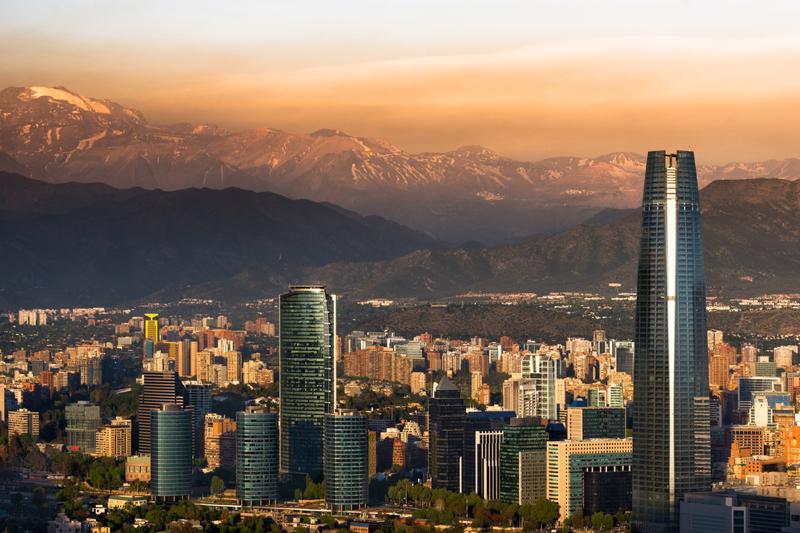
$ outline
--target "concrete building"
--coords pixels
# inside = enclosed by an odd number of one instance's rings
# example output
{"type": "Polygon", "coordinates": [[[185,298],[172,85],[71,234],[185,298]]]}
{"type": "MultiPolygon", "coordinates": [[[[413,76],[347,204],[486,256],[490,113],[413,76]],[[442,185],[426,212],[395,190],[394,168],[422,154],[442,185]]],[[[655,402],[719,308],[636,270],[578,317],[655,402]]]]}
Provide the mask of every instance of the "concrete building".
{"type": "Polygon", "coordinates": [[[8,432],[9,436],[20,435],[30,435],[34,440],[38,439],[40,430],[40,422],[39,413],[35,411],[30,411],[24,408],[8,412],[7,418],[8,426],[8,432]]]}
{"type": "Polygon", "coordinates": [[[611,513],[630,510],[631,502],[631,485],[630,479],[633,443],[632,439],[593,439],[582,441],[567,440],[548,442],[546,467],[547,485],[547,499],[559,503],[561,521],[590,505],[596,507],[601,507],[591,500],[599,500],[600,494],[589,494],[585,493],[587,473],[607,475],[611,483],[599,483],[596,476],[592,476],[593,483],[590,487],[605,491],[605,507],[602,511],[611,513]],[[617,507],[613,511],[607,507],[617,507]]]}
{"type": "Polygon", "coordinates": [[[131,456],[133,435],[132,430],[132,420],[116,417],[111,424],[99,429],[96,434],[96,454],[100,456],[119,458],[131,456]]]}

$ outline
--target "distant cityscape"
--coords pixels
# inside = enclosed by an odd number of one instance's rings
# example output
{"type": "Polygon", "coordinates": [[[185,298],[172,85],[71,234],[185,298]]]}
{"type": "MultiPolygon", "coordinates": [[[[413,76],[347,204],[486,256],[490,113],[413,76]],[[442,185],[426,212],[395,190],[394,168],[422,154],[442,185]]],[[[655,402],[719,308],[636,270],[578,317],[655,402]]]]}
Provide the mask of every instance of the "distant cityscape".
{"type": "MultiPolygon", "coordinates": [[[[214,531],[452,531],[521,530],[763,533],[800,531],[800,496],[797,475],[800,458],[800,417],[796,412],[800,382],[798,336],[719,330],[706,325],[709,316],[800,307],[800,296],[788,294],[741,299],[706,298],[700,206],[693,152],[647,154],[637,292],[632,293],[611,282],[606,293],[469,293],[427,305],[448,312],[464,306],[537,306],[625,329],[623,315],[633,314],[631,334],[619,337],[599,328],[543,338],[473,335],[463,337],[422,331],[403,336],[390,329],[370,331],[343,327],[340,307],[345,301],[320,284],[291,285],[277,299],[251,302],[211,316],[214,300],[188,300],[133,308],[20,309],[5,314],[0,331],[0,473],[0,521],[53,532],[188,531],[214,524],[214,531]]],[[[411,305],[381,298],[349,302],[347,324],[355,314],[411,305]]]]}

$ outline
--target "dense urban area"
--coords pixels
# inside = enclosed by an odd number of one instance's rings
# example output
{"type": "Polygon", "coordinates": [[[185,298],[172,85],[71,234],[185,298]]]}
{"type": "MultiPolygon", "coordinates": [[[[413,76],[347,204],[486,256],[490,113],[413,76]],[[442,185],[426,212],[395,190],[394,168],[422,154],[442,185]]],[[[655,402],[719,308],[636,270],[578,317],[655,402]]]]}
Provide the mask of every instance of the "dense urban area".
{"type": "MultiPolygon", "coordinates": [[[[0,332],[0,416],[2,420],[0,522],[9,531],[275,531],[479,531],[491,526],[505,530],[630,531],[633,379],[636,348],[632,339],[609,337],[604,329],[557,333],[548,338],[461,336],[426,332],[402,336],[391,331],[343,330],[343,325],[411,305],[382,299],[345,304],[320,286],[293,286],[279,298],[229,308],[213,301],[186,301],[127,309],[21,309],[3,316],[0,332]]],[[[756,519],[752,532],[797,527],[797,467],[800,462],[800,432],[794,408],[800,385],[796,336],[750,336],[710,329],[707,333],[710,398],[712,476],[715,492],[732,497],[756,519]]],[[[455,303],[415,303],[414,309],[506,306],[513,311],[532,306],[610,324],[631,310],[635,295],[555,294],[476,294],[455,303]]],[[[708,304],[720,313],[739,313],[743,307],[769,309],[798,307],[800,300],[790,294],[708,304]]]]}

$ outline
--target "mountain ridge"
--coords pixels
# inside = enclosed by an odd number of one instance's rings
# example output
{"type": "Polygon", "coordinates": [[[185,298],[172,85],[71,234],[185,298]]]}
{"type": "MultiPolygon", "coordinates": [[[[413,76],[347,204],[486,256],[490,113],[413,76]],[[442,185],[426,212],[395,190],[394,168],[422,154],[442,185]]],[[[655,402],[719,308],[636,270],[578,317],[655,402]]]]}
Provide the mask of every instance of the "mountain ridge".
{"type": "MultiPolygon", "coordinates": [[[[548,158],[538,161],[518,161],[481,146],[467,145],[445,152],[409,153],[384,140],[353,136],[332,128],[301,135],[267,127],[232,132],[210,124],[151,125],[142,113],[109,100],[84,97],[63,87],[11,87],[0,91],[0,154],[0,169],[15,171],[50,182],[103,182],[123,189],[137,186],[149,189],[179,190],[191,187],[225,188],[233,186],[258,192],[269,191],[291,197],[331,203],[367,215],[380,215],[447,242],[480,241],[491,244],[518,239],[531,234],[561,231],[589,219],[605,208],[634,208],[640,201],[645,156],[630,152],[614,152],[590,158],[570,156],[548,158]]],[[[718,179],[773,177],[792,179],[800,177],[800,158],[760,162],[698,166],[702,184],[718,179]]]]}

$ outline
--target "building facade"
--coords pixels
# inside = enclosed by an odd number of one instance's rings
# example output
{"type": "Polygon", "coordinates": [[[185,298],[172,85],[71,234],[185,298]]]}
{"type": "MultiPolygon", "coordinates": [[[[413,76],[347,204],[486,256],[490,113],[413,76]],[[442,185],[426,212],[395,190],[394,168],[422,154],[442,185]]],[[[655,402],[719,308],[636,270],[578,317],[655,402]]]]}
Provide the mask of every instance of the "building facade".
{"type": "Polygon", "coordinates": [[[464,453],[466,414],[465,404],[458,389],[454,383],[444,376],[429,401],[429,473],[433,488],[443,488],[455,492],[461,492],[462,466],[464,453]]]}
{"type": "Polygon", "coordinates": [[[150,436],[151,440],[151,493],[157,500],[166,501],[172,501],[190,496],[192,484],[192,420],[190,412],[175,404],[163,404],[159,410],[152,411],[150,436]]]}
{"type": "Polygon", "coordinates": [[[637,528],[646,532],[675,531],[679,524],[679,503],[685,493],[706,490],[710,487],[710,434],[706,302],[700,210],[694,155],[690,150],[669,154],[663,151],[648,152],[643,197],[635,327],[634,417],[633,484],[633,510],[637,528]]]}
{"type": "Polygon", "coordinates": [[[94,453],[96,450],[97,433],[102,423],[100,412],[100,407],[87,401],[80,401],[66,406],[65,410],[66,428],[66,445],[68,450],[88,454],[94,453]]]}
{"type": "Polygon", "coordinates": [[[545,454],[548,436],[544,427],[531,418],[513,418],[503,430],[503,440],[500,446],[500,500],[505,503],[523,505],[546,497],[546,475],[545,454]]]}
{"type": "Polygon", "coordinates": [[[365,507],[368,502],[368,470],[369,466],[368,449],[368,436],[366,418],[356,413],[347,412],[325,415],[324,470],[326,485],[326,501],[333,511],[340,512],[365,507]]]}
{"type": "Polygon", "coordinates": [[[259,505],[276,501],[278,497],[278,439],[278,415],[262,409],[252,408],[236,414],[236,483],[237,497],[244,505],[259,505]]]}
{"type": "Polygon", "coordinates": [[[279,303],[280,417],[281,436],[280,457],[282,471],[295,474],[308,474],[319,480],[323,473],[324,415],[332,413],[336,402],[336,296],[328,294],[323,286],[297,285],[289,287],[289,292],[281,295],[279,303]]]}
{"type": "Polygon", "coordinates": [[[137,411],[138,437],[138,454],[149,454],[151,441],[150,434],[151,426],[150,421],[151,411],[159,409],[166,403],[183,406],[183,387],[175,372],[168,371],[164,372],[143,372],[143,389],[139,399],[139,403],[137,411]]]}

